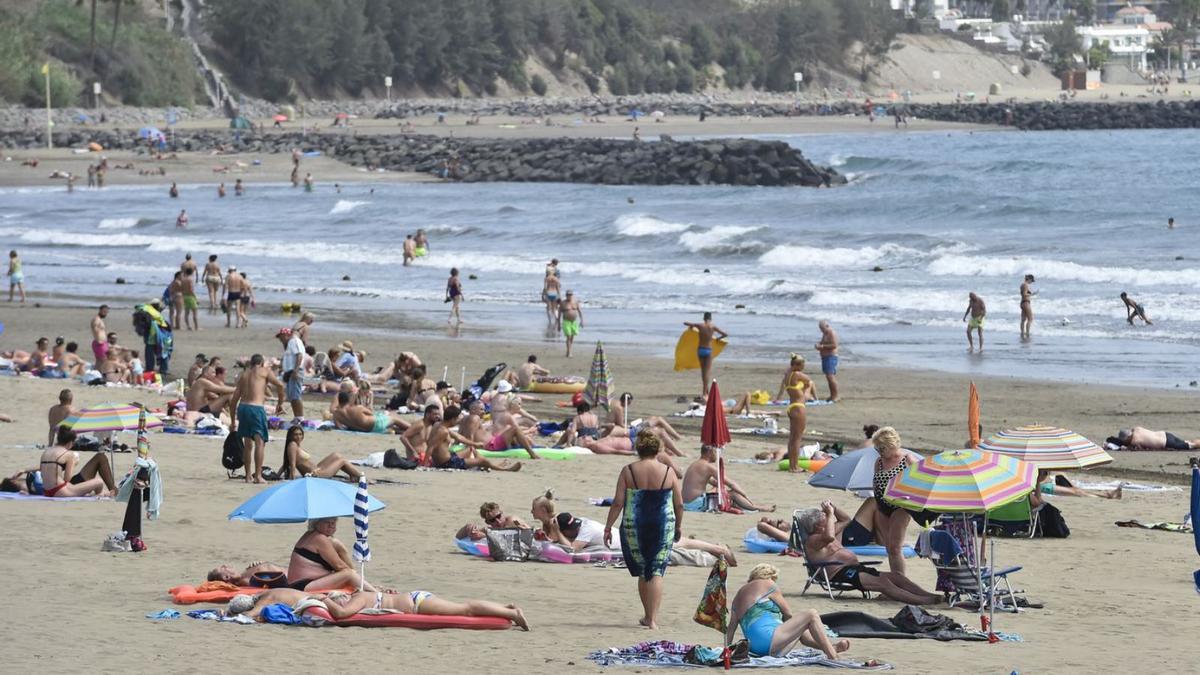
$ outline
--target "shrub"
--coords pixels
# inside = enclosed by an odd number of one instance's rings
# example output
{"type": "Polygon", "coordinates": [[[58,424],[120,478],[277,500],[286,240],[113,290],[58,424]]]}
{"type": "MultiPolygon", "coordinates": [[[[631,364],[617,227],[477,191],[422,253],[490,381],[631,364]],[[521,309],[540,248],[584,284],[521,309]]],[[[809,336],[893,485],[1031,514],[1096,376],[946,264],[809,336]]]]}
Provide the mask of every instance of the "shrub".
{"type": "Polygon", "coordinates": [[[530,81],[530,87],[535,94],[539,96],[545,96],[548,90],[548,85],[544,78],[539,74],[534,74],[530,81]]]}

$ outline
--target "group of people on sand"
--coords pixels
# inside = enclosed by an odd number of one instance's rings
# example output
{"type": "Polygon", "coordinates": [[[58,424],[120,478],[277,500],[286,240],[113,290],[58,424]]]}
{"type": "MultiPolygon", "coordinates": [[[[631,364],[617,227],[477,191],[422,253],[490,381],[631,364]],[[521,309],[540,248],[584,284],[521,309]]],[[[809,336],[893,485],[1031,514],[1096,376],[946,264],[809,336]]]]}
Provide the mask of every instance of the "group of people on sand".
{"type": "Polygon", "coordinates": [[[224,610],[227,616],[245,615],[257,621],[263,621],[262,610],[275,604],[283,604],[299,613],[312,606],[322,607],[334,620],[346,619],[368,609],[414,614],[504,618],[526,631],[530,629],[523,613],[516,605],[505,605],[485,600],[450,601],[421,590],[401,593],[379,589],[362,579],[354,568],[348,548],[335,538],[338,522],[336,518],[309,520],[305,531],[293,548],[286,568],[267,562],[255,562],[240,572],[228,565],[220,565],[209,572],[207,581],[228,583],[238,587],[257,587],[262,591],[235,595],[224,610]],[[357,591],[346,591],[347,587],[362,589],[357,591]]]}

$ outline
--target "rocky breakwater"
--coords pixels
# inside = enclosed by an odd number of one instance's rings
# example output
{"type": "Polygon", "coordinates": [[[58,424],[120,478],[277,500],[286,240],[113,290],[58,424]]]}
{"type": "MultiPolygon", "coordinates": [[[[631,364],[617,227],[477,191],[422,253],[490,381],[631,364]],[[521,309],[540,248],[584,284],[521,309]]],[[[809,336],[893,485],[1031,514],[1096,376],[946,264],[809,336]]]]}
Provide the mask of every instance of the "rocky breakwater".
{"type": "Polygon", "coordinates": [[[1075,130],[1193,128],[1200,127],[1200,101],[1159,101],[1058,102],[908,105],[908,110],[914,117],[951,122],[1006,125],[1025,130],[1075,130]]]}
{"type": "Polygon", "coordinates": [[[800,151],[782,142],[734,139],[679,142],[666,138],[655,143],[604,139],[543,139],[515,140],[452,139],[418,136],[397,138],[342,138],[330,149],[335,156],[351,164],[396,170],[439,173],[445,170],[454,178],[467,182],[564,182],[621,185],[696,185],[719,184],[754,186],[827,186],[843,184],[847,180],[832,168],[818,166],[806,159],[800,151]]]}

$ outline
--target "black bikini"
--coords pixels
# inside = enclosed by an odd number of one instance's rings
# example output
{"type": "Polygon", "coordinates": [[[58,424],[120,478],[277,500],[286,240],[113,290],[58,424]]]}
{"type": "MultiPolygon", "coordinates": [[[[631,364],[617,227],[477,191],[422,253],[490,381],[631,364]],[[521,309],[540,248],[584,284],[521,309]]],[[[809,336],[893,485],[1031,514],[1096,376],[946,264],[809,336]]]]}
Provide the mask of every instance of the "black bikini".
{"type": "MultiPolygon", "coordinates": [[[[295,547],[293,553],[309,561],[319,565],[329,572],[332,573],[336,571],[320,554],[314,551],[307,549],[295,547]]],[[[296,590],[304,590],[306,586],[316,580],[315,576],[314,578],[302,579],[289,582],[288,586],[296,590]]]]}

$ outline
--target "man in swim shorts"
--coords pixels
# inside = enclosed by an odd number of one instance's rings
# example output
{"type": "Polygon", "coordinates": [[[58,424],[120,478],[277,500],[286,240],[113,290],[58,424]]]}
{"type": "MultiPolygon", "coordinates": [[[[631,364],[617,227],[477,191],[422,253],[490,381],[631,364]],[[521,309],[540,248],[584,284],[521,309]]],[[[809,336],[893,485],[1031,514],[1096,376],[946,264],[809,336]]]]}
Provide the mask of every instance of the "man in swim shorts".
{"type": "Polygon", "coordinates": [[[444,415],[441,409],[435,406],[426,407],[423,423],[429,424],[429,432],[425,439],[427,456],[434,468],[455,469],[471,469],[475,468],[502,471],[519,471],[522,466],[521,462],[510,463],[506,460],[498,463],[479,455],[470,440],[451,430],[458,425],[461,412],[457,406],[451,405],[446,407],[444,415]],[[450,450],[452,443],[460,443],[466,446],[456,452],[450,450]]]}
{"type": "Polygon", "coordinates": [[[332,414],[332,418],[338,428],[365,433],[372,433],[385,434],[395,432],[400,434],[409,428],[409,423],[401,418],[387,411],[374,411],[369,407],[352,403],[353,394],[349,391],[339,391],[336,401],[338,405],[332,414]]]}
{"type": "Polygon", "coordinates": [[[986,315],[986,307],[983,299],[973,292],[969,293],[969,303],[962,320],[967,321],[969,314],[970,318],[967,328],[967,334],[969,345],[969,351],[974,351],[974,344],[971,333],[972,330],[977,330],[979,339],[979,351],[982,352],[984,344],[983,335],[983,328],[986,315]]]}
{"type": "Polygon", "coordinates": [[[704,312],[702,323],[684,322],[685,327],[697,330],[699,334],[698,339],[697,355],[701,370],[702,386],[700,401],[706,401],[711,381],[711,370],[713,359],[713,344],[714,336],[722,340],[727,338],[728,334],[713,324],[712,312],[704,312]]]}
{"type": "MultiPolygon", "coordinates": [[[[681,490],[685,511],[705,511],[707,490],[710,485],[715,488],[720,484],[716,447],[709,445],[702,445],[700,458],[689,466],[685,473],[681,490]]],[[[756,505],[730,477],[726,468],[724,481],[734,505],[741,509],[768,512],[774,512],[775,506],[756,505]]]]}
{"type": "Polygon", "coordinates": [[[236,409],[236,433],[243,443],[243,458],[246,475],[245,482],[263,483],[262,469],[264,460],[264,445],[268,438],[268,423],[265,408],[266,389],[269,385],[275,390],[277,402],[275,409],[275,415],[283,414],[284,385],[265,364],[262,354],[253,354],[248,366],[239,378],[231,403],[236,409]]]}
{"type": "Polygon", "coordinates": [[[822,373],[825,375],[829,389],[829,400],[836,402],[840,400],[836,375],[839,361],[838,352],[838,337],[827,320],[821,320],[818,325],[822,335],[820,341],[814,345],[821,358],[822,373]]]}
{"type": "Polygon", "coordinates": [[[244,305],[242,301],[246,286],[245,282],[235,266],[229,266],[225,280],[225,285],[227,296],[226,312],[227,316],[227,327],[230,327],[231,319],[236,318],[236,327],[241,328],[245,319],[244,305]]]}
{"type": "Polygon", "coordinates": [[[1107,440],[1115,445],[1133,450],[1185,450],[1200,449],[1200,439],[1188,441],[1170,432],[1149,430],[1142,427],[1134,427],[1130,429],[1121,429],[1116,437],[1111,437],[1107,440]]]}
{"type": "Polygon", "coordinates": [[[200,374],[186,390],[186,404],[188,410],[220,417],[221,413],[233,399],[236,389],[225,384],[216,374],[214,369],[210,367],[204,367],[200,374]]]}
{"type": "Polygon", "coordinates": [[[582,310],[578,300],[574,295],[572,290],[567,290],[565,298],[559,302],[559,321],[563,333],[566,339],[566,357],[570,358],[574,340],[583,326],[583,319],[582,310]]]}
{"type": "Polygon", "coordinates": [[[110,307],[106,304],[102,304],[98,310],[98,314],[92,319],[90,327],[93,338],[92,343],[92,347],[95,360],[97,366],[107,358],[109,348],[107,340],[107,332],[106,325],[104,320],[108,313],[110,307]]]}
{"type": "Polygon", "coordinates": [[[1139,303],[1128,296],[1126,292],[1121,292],[1120,297],[1124,304],[1127,311],[1127,321],[1131,326],[1135,317],[1141,319],[1145,325],[1154,325],[1146,316],[1143,306],[1139,303]]]}
{"type": "Polygon", "coordinates": [[[403,243],[402,254],[402,266],[410,266],[415,258],[415,243],[413,235],[409,233],[403,243]]]}
{"type": "Polygon", "coordinates": [[[196,295],[194,263],[191,268],[183,270],[183,275],[181,281],[181,287],[183,295],[183,312],[185,325],[188,330],[199,330],[198,321],[198,300],[196,295]]]}

